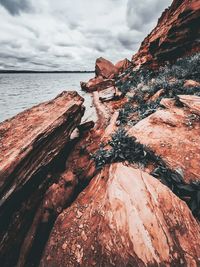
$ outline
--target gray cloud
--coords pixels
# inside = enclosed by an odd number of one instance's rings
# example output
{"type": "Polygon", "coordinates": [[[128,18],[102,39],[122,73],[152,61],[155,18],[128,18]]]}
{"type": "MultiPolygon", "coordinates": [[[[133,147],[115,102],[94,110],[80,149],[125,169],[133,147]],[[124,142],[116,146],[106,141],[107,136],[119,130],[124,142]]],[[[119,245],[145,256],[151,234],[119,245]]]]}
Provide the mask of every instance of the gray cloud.
{"type": "Polygon", "coordinates": [[[129,27],[136,30],[143,31],[147,28],[149,29],[148,25],[152,27],[152,24],[155,24],[158,18],[164,10],[167,7],[171,4],[172,0],[167,0],[163,1],[159,0],[139,0],[141,1],[135,0],[128,0],[127,9],[127,22],[129,27]]]}
{"type": "Polygon", "coordinates": [[[105,46],[101,45],[103,44],[96,43],[98,44],[94,44],[96,45],[94,46],[97,51],[100,52],[104,52],[106,50],[105,46]]]}
{"type": "Polygon", "coordinates": [[[33,0],[0,0],[0,68],[4,69],[8,68],[21,69],[62,70],[89,70],[94,69],[94,65],[96,58],[102,56],[109,59],[114,63],[126,57],[130,58],[136,52],[147,33],[156,22],[162,10],[169,5],[170,0],[161,1],[151,0],[103,0],[99,1],[89,0],[57,0],[41,0],[37,1],[33,0]]]}
{"type": "Polygon", "coordinates": [[[12,15],[19,15],[21,11],[26,12],[31,11],[33,9],[31,3],[30,5],[30,1],[26,0],[0,0],[0,4],[6,8],[8,12],[12,15]]]}
{"type": "Polygon", "coordinates": [[[131,50],[132,48],[132,50],[137,47],[137,45],[141,42],[143,35],[142,33],[134,30],[127,30],[129,31],[121,32],[118,34],[118,39],[122,46],[127,49],[131,50]]]}
{"type": "Polygon", "coordinates": [[[43,63],[31,61],[30,63],[37,66],[50,67],[52,68],[53,67],[57,68],[59,65],[57,64],[52,64],[48,63],[50,64],[46,63],[43,63]]]}
{"type": "Polygon", "coordinates": [[[8,54],[4,53],[0,53],[0,58],[3,59],[9,59],[7,60],[12,59],[13,59],[17,60],[21,62],[27,62],[31,59],[30,58],[21,56],[8,54]]]}

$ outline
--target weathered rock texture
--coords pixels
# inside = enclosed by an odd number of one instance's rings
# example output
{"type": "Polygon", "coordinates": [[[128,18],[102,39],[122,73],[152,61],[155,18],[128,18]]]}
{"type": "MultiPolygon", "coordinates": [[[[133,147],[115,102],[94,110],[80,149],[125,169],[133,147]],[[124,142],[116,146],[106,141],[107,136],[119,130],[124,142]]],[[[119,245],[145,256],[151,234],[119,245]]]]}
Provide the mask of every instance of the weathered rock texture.
{"type": "MultiPolygon", "coordinates": [[[[54,174],[59,170],[59,164],[53,165],[56,159],[69,142],[70,136],[74,128],[79,124],[84,113],[83,100],[76,92],[64,92],[53,100],[34,107],[21,113],[15,117],[0,124],[0,219],[0,248],[1,254],[0,261],[3,266],[15,266],[19,255],[20,248],[34,217],[35,213],[41,202],[47,189],[54,181],[51,175],[53,169],[54,174]]],[[[35,218],[36,221],[40,219],[35,218]]]]}
{"type": "Polygon", "coordinates": [[[122,60],[117,63],[114,65],[109,61],[101,57],[96,60],[95,71],[96,77],[91,79],[87,82],[80,82],[81,88],[85,91],[89,92],[100,91],[104,90],[115,85],[115,79],[116,75],[118,75],[122,73],[133,65],[133,63],[127,59],[122,60]]]}
{"type": "Polygon", "coordinates": [[[115,75],[116,73],[117,75],[117,68],[108,60],[101,57],[96,60],[95,71],[96,77],[98,77],[100,76],[104,78],[105,79],[110,79],[110,78],[112,79],[115,75]]]}
{"type": "Polygon", "coordinates": [[[99,91],[103,90],[114,85],[115,81],[113,78],[114,78],[117,73],[118,69],[109,61],[101,57],[96,60],[95,71],[95,73],[96,77],[91,79],[87,82],[81,82],[81,88],[86,91],[88,92],[99,91]]]}
{"type": "Polygon", "coordinates": [[[134,65],[131,63],[133,62],[129,61],[126,57],[126,59],[120,61],[115,64],[116,70],[117,68],[117,73],[120,74],[124,72],[124,71],[134,65]]]}
{"type": "Polygon", "coordinates": [[[200,82],[199,82],[192,80],[186,80],[184,83],[184,87],[187,88],[200,87],[200,82]]]}
{"type": "Polygon", "coordinates": [[[120,98],[122,95],[122,94],[116,87],[112,86],[113,87],[110,87],[101,91],[97,94],[99,94],[99,97],[100,101],[104,102],[112,100],[116,100],[120,98]]]}
{"type": "Polygon", "coordinates": [[[88,92],[99,91],[103,90],[114,85],[114,80],[112,79],[103,79],[100,75],[100,77],[93,78],[91,79],[87,82],[82,82],[80,83],[81,87],[83,90],[88,92]]]}
{"type": "Polygon", "coordinates": [[[153,114],[142,120],[129,130],[129,134],[135,136],[139,142],[146,145],[165,161],[171,169],[176,170],[181,170],[181,171],[186,182],[199,180],[200,168],[199,161],[200,163],[200,97],[196,96],[179,96],[179,101],[186,106],[183,108],[179,108],[174,105],[174,100],[163,99],[162,103],[160,104],[165,105],[166,109],[158,110],[153,114]]]}
{"type": "Polygon", "coordinates": [[[159,20],[157,25],[153,31],[144,39],[138,52],[133,56],[132,61],[137,65],[146,64],[154,66],[161,63],[165,61],[173,61],[182,56],[199,51],[200,51],[199,39],[200,35],[200,0],[174,0],[172,4],[169,8],[165,10],[159,20]]]}
{"type": "Polygon", "coordinates": [[[64,211],[58,218],[46,247],[40,267],[66,266],[174,266],[199,266],[200,262],[200,228],[185,203],[176,197],[170,190],[148,174],[137,169],[118,163],[105,168],[93,179],[88,187],[81,194],[72,206],[64,211]]]}
{"type": "MultiPolygon", "coordinates": [[[[0,124],[0,249],[0,261],[3,267],[27,267],[102,266],[200,266],[200,227],[186,204],[191,200],[191,195],[183,195],[186,203],[181,200],[182,194],[161,184],[159,175],[154,178],[149,173],[156,169],[160,160],[171,179],[172,171],[176,170],[186,182],[180,185],[192,189],[186,184],[199,179],[200,167],[200,96],[176,95],[174,99],[161,99],[167,93],[163,87],[150,95],[142,82],[134,89],[134,74],[131,69],[133,65],[147,64],[153,67],[159,64],[199,50],[199,0],[174,0],[170,8],[165,11],[159,21],[157,26],[144,41],[139,51],[133,58],[133,63],[126,59],[119,62],[115,65],[103,58],[97,59],[95,70],[96,77],[81,85],[82,89],[92,93],[99,118],[94,130],[86,131],[95,126],[92,121],[79,126],[84,111],[82,98],[76,93],[63,93],[54,100],[37,106],[18,115],[12,119],[0,124]],[[129,116],[124,123],[123,127],[143,145],[142,156],[150,152],[154,162],[149,160],[148,165],[121,163],[109,164],[99,172],[92,157],[98,149],[101,142],[105,144],[105,148],[109,146],[108,141],[123,120],[122,111],[129,116]],[[125,104],[138,106],[138,112],[124,109],[125,104]],[[149,106],[154,102],[159,100],[161,105],[149,106]],[[125,95],[127,89],[131,89],[128,99],[125,95]],[[141,88],[142,94],[136,93],[141,88]]],[[[198,81],[186,80],[183,87],[189,93],[199,86],[198,81]]],[[[199,206],[199,188],[195,193],[195,200],[199,206]]],[[[198,212],[189,205],[195,216],[198,212]]],[[[123,160],[123,155],[116,160],[123,160]]],[[[132,153],[137,153],[136,148],[132,153]]]]}

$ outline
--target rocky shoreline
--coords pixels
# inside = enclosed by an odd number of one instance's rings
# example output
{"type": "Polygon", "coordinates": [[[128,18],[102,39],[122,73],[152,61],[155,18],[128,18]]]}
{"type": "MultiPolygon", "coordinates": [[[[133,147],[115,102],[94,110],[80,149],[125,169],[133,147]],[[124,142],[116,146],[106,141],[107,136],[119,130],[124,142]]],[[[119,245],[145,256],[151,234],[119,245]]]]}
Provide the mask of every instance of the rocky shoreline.
{"type": "MultiPolygon", "coordinates": [[[[190,35],[192,46],[186,40],[188,56],[173,62],[165,61],[165,67],[152,52],[150,62],[147,50],[153,45],[147,40],[157,39],[157,30],[168,21],[171,26],[171,17],[167,14],[173,14],[175,7],[178,12],[174,15],[177,22],[177,29],[181,28],[180,23],[186,18],[188,29],[191,21],[197,21],[200,7],[197,1],[192,0],[187,11],[188,1],[174,0],[171,7],[161,17],[156,28],[143,43],[142,47],[132,61],[125,59],[115,65],[103,58],[97,59],[95,69],[96,76],[88,82],[81,82],[81,88],[92,95],[98,118],[96,122],[90,121],[80,123],[84,113],[84,99],[75,92],[63,92],[54,99],[31,108],[0,124],[0,230],[0,261],[3,267],[18,266],[16,267],[94,266],[200,266],[200,260],[200,92],[200,55],[195,47],[197,35],[190,35]]],[[[174,47],[179,48],[179,38],[172,43],[174,47]]],[[[161,48],[156,48],[159,55],[165,52],[161,48]]]]}

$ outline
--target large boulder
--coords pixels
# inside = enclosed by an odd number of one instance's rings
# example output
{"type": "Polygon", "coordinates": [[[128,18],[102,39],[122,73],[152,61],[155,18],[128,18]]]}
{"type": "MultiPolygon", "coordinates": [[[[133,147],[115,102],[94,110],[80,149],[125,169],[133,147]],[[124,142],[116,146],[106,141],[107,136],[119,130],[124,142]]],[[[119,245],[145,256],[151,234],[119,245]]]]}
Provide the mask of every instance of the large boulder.
{"type": "MultiPolygon", "coordinates": [[[[87,82],[80,82],[81,88],[85,91],[89,92],[100,91],[104,90],[115,85],[115,80],[113,79],[115,75],[120,74],[123,72],[132,65],[132,61],[131,63],[128,59],[125,59],[120,61],[115,65],[114,65],[109,61],[101,57],[96,60],[95,72],[96,76],[96,77],[91,79],[87,82]]],[[[124,77],[125,80],[128,77],[124,77]]]]}
{"type": "Polygon", "coordinates": [[[124,72],[124,71],[134,65],[133,64],[133,63],[126,58],[125,59],[120,61],[115,64],[115,66],[117,70],[118,74],[120,74],[124,72]]]}
{"type": "Polygon", "coordinates": [[[111,62],[107,60],[102,57],[101,57],[96,60],[95,71],[96,77],[102,76],[105,79],[112,79],[117,73],[117,69],[111,62]]]}
{"type": "Polygon", "coordinates": [[[139,142],[147,146],[163,159],[171,169],[181,171],[186,182],[192,182],[190,181],[200,180],[200,129],[199,117],[200,113],[200,97],[188,95],[187,96],[181,95],[179,98],[180,103],[184,104],[185,108],[178,108],[172,100],[163,99],[161,102],[167,109],[157,110],[156,112],[139,122],[129,130],[129,134],[136,137],[139,142]]]}
{"type": "MultiPolygon", "coordinates": [[[[35,213],[41,203],[45,193],[54,181],[52,177],[51,173],[57,171],[54,164],[63,150],[69,143],[71,133],[79,124],[84,113],[83,100],[76,92],[63,92],[54,99],[34,107],[19,114],[13,118],[6,121],[0,124],[0,221],[0,252],[1,250],[0,261],[3,267],[15,266],[19,256],[21,246],[27,234],[32,223],[39,220],[40,216],[35,217],[35,213]]],[[[34,234],[30,235],[29,245],[34,239],[34,234]]],[[[62,166],[60,160],[58,166],[62,166]]],[[[65,186],[64,190],[67,190],[67,186],[65,186]]],[[[62,191],[58,188],[58,193],[62,191]]],[[[41,237],[41,244],[43,242],[41,237]]]]}
{"type": "Polygon", "coordinates": [[[116,67],[109,61],[101,57],[96,60],[95,71],[96,77],[91,79],[87,82],[82,82],[80,83],[81,87],[84,91],[91,92],[104,90],[107,88],[114,86],[115,82],[115,81],[113,78],[118,74],[120,67],[119,65],[119,69],[116,67]]]}
{"type": "Polygon", "coordinates": [[[80,195],[73,205],[64,211],[58,218],[55,224],[41,261],[40,267],[67,266],[108,266],[136,266],[199,266],[200,262],[200,226],[193,217],[186,204],[178,198],[166,187],[156,179],[141,170],[118,163],[106,167],[91,181],[89,185],[80,195]]]}

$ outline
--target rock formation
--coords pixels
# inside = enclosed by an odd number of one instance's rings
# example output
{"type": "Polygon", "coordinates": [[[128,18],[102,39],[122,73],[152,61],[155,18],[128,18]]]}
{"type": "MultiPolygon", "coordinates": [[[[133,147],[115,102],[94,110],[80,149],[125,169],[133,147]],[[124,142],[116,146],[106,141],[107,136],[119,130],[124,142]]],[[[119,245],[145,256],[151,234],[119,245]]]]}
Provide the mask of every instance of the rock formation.
{"type": "Polygon", "coordinates": [[[91,121],[80,124],[84,112],[83,99],[75,92],[64,92],[55,99],[32,108],[0,124],[0,243],[0,262],[3,267],[15,267],[116,266],[189,266],[200,267],[200,148],[200,54],[182,58],[161,68],[162,64],[198,51],[200,6],[198,0],[174,0],[171,6],[163,13],[156,27],[143,42],[140,49],[131,62],[127,59],[121,60],[115,65],[103,58],[97,59],[95,69],[96,77],[86,82],[81,82],[82,89],[91,93],[98,116],[96,124],[91,121]]]}
{"type": "Polygon", "coordinates": [[[163,62],[169,61],[173,61],[180,57],[196,52],[200,51],[199,39],[200,33],[200,4],[199,0],[174,0],[169,8],[165,10],[159,20],[157,25],[149,35],[144,39],[138,52],[133,56],[132,60],[135,65],[142,65],[144,64],[153,66],[157,66],[163,62]]]}
{"type": "Polygon", "coordinates": [[[127,59],[122,60],[117,63],[114,65],[109,61],[101,57],[96,60],[95,69],[95,71],[96,77],[91,79],[87,82],[82,82],[80,83],[81,87],[84,91],[91,92],[96,91],[100,91],[110,87],[114,86],[115,82],[114,77],[122,73],[128,68],[132,67],[133,66],[132,62],[127,59]]]}
{"type": "Polygon", "coordinates": [[[133,63],[126,58],[126,59],[120,61],[115,64],[115,68],[117,69],[117,73],[120,74],[122,73],[127,69],[132,66],[133,66],[133,63]]]}
{"type": "Polygon", "coordinates": [[[172,194],[165,186],[146,173],[132,167],[128,167],[120,163],[105,168],[92,180],[90,184],[80,195],[73,205],[62,213],[58,218],[52,232],[40,265],[41,267],[66,266],[161,266],[198,266],[200,263],[200,228],[185,203],[172,194]]]}
{"type": "Polygon", "coordinates": [[[114,81],[113,79],[117,73],[118,72],[118,68],[117,68],[109,61],[101,57],[96,60],[95,69],[95,73],[96,77],[91,79],[87,82],[81,82],[81,88],[86,91],[88,92],[99,91],[103,90],[114,85],[114,81]]]}
{"type": "MultiPolygon", "coordinates": [[[[1,196],[0,207],[0,222],[1,236],[0,240],[1,262],[2,266],[15,266],[17,260],[19,255],[20,247],[28,231],[34,217],[35,213],[41,202],[47,189],[54,181],[55,177],[52,177],[52,173],[58,172],[58,167],[55,168],[55,162],[64,148],[70,150],[66,146],[70,140],[70,136],[74,128],[78,126],[84,113],[83,100],[76,92],[64,92],[53,100],[39,105],[29,110],[23,112],[15,117],[0,124],[0,144],[1,148],[0,165],[0,192],[1,196]]],[[[60,160],[60,167],[62,166],[60,160]]]]}
{"type": "Polygon", "coordinates": [[[199,82],[192,80],[186,80],[184,83],[184,87],[187,88],[200,87],[200,82],[199,82]]]}
{"type": "Polygon", "coordinates": [[[100,76],[98,77],[90,79],[88,82],[80,82],[81,87],[84,91],[88,92],[99,91],[103,90],[114,85],[114,80],[112,79],[104,79],[100,76]]]}
{"type": "Polygon", "coordinates": [[[110,79],[114,78],[114,75],[117,74],[117,68],[108,60],[105,59],[101,57],[96,60],[95,71],[96,77],[98,77],[100,76],[104,78],[105,79],[110,79]]]}
{"type": "Polygon", "coordinates": [[[165,105],[166,99],[160,103],[165,106],[166,109],[159,110],[141,121],[131,128],[129,133],[137,138],[140,143],[144,144],[154,151],[157,155],[161,156],[171,169],[175,170],[179,170],[182,172],[184,180],[188,182],[199,180],[200,166],[199,164],[200,160],[200,123],[199,119],[200,111],[200,97],[194,96],[179,96],[180,102],[184,103],[185,107],[181,108],[174,106],[174,101],[170,100],[170,105],[165,105]]]}

